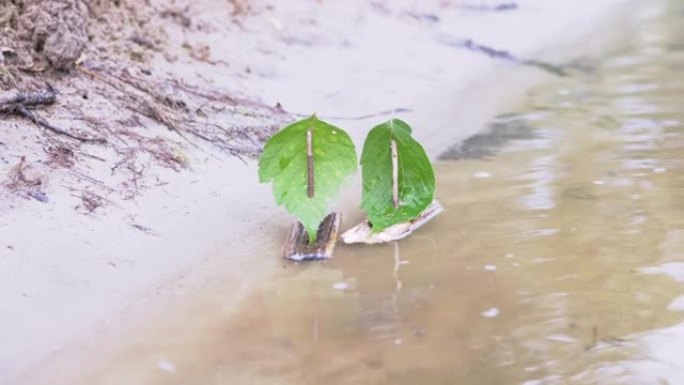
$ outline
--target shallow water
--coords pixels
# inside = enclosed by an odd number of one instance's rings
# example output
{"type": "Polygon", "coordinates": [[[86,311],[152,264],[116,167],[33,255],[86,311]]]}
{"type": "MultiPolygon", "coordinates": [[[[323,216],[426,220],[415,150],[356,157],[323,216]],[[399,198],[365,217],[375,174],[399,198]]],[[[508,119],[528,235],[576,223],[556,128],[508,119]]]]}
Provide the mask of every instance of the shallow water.
{"type": "Polygon", "coordinates": [[[531,92],[523,108],[499,116],[487,132],[444,154],[436,166],[439,198],[447,210],[407,240],[384,246],[339,246],[331,263],[284,265],[283,273],[251,296],[236,313],[221,306],[221,288],[131,339],[128,349],[87,381],[100,384],[570,384],[684,384],[684,276],[684,78],[684,3],[673,1],[664,16],[646,22],[633,34],[627,47],[595,63],[595,71],[557,80],[531,92]]]}

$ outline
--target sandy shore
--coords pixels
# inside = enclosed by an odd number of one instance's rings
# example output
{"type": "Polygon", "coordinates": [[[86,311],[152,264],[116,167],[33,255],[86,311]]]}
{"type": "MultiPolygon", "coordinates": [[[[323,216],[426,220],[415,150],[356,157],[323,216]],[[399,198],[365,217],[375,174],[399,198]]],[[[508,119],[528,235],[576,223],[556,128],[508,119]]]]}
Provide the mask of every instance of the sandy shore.
{"type": "MultiPolygon", "coordinates": [[[[455,45],[468,39],[479,44],[505,50],[522,59],[547,60],[556,64],[567,58],[558,48],[589,37],[628,1],[519,1],[517,9],[499,12],[455,6],[442,6],[438,0],[415,5],[410,2],[317,2],[300,0],[269,6],[256,1],[260,14],[241,18],[241,32],[221,25],[230,12],[223,2],[204,0],[189,4],[191,17],[207,22],[210,32],[178,31],[178,50],[183,42],[202,41],[212,50],[211,64],[179,60],[166,70],[182,76],[197,77],[259,97],[268,105],[280,104],[290,114],[316,113],[347,129],[360,147],[365,131],[388,116],[363,117],[400,108],[395,115],[410,122],[433,157],[484,127],[484,122],[502,107],[514,103],[527,87],[549,75],[540,69],[490,57],[455,45]],[[215,63],[230,62],[229,69],[215,63]]],[[[257,184],[256,162],[246,162],[204,149],[189,150],[190,170],[178,173],[162,169],[157,175],[159,183],[134,200],[116,199],[96,216],[75,214],[70,190],[54,179],[49,187],[50,202],[7,198],[0,219],[0,383],[40,383],[38,378],[50,378],[44,370],[71,372],[88,360],[88,346],[113,344],[130,326],[145,318],[146,312],[218,282],[229,282],[235,289],[223,306],[230,307],[283,263],[278,253],[291,219],[271,202],[270,187],[257,184]]],[[[357,181],[345,191],[341,206],[348,215],[347,225],[361,216],[355,204],[359,193],[357,181]]]]}

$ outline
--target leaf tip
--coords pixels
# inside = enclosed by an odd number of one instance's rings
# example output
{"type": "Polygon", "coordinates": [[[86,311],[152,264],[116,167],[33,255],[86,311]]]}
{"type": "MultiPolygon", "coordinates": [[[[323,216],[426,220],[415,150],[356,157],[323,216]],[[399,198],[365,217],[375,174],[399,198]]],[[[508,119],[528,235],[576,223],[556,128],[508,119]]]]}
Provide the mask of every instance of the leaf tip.
{"type": "Polygon", "coordinates": [[[314,229],[307,227],[306,228],[306,229],[308,237],[308,245],[311,246],[317,241],[317,236],[318,228],[314,229]]]}

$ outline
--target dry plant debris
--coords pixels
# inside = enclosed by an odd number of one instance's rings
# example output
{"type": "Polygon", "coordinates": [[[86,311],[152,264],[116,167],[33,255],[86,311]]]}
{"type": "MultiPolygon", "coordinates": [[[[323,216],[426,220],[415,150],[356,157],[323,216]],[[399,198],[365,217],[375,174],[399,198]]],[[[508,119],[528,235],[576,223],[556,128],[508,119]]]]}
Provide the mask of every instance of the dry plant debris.
{"type": "MultiPolygon", "coordinates": [[[[242,158],[258,156],[265,141],[289,116],[279,107],[266,105],[234,91],[223,89],[208,82],[179,76],[158,67],[159,59],[169,63],[178,53],[169,52],[165,27],[170,22],[190,30],[207,28],[189,15],[189,6],[182,1],[128,0],[0,0],[0,151],[0,172],[4,164],[8,169],[0,183],[8,191],[26,197],[30,190],[35,195],[50,178],[66,178],[88,193],[78,194],[87,213],[104,204],[94,196],[115,194],[125,199],[133,199],[145,189],[161,183],[157,174],[164,169],[180,172],[190,167],[189,153],[208,153],[242,158]],[[27,174],[29,167],[39,173],[41,178],[35,179],[27,174]],[[111,173],[106,175],[94,170],[103,168],[111,173]]],[[[209,46],[190,47],[186,55],[198,62],[225,67],[228,63],[213,61],[209,46]]],[[[226,2],[236,16],[244,17],[252,11],[249,3],[243,0],[226,2]]]]}

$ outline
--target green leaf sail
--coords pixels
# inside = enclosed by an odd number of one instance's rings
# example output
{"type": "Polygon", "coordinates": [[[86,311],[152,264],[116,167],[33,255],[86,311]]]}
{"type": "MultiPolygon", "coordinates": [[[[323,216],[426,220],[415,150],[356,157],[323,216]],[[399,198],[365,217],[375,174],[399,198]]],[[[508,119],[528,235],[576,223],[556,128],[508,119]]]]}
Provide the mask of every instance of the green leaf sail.
{"type": "Polygon", "coordinates": [[[362,200],[361,207],[366,211],[368,219],[372,225],[372,231],[376,233],[395,224],[405,222],[415,218],[429,206],[433,199],[435,187],[435,180],[433,168],[423,148],[416,140],[411,137],[411,127],[406,123],[397,119],[392,119],[373,128],[369,133],[364,144],[361,159],[363,186],[362,200]],[[393,194],[391,144],[392,139],[396,144],[398,159],[398,208],[394,207],[393,194]]]}
{"type": "Polygon", "coordinates": [[[328,213],[330,203],[335,199],[343,182],[356,171],[357,158],[353,143],[348,134],[340,129],[317,119],[315,115],[309,118],[293,123],[271,137],[265,145],[259,164],[259,178],[261,183],[271,182],[276,203],[283,206],[303,224],[309,236],[310,243],[315,242],[319,225],[328,213]],[[307,131],[311,130],[311,135],[313,154],[313,197],[308,197],[307,131]]]}

